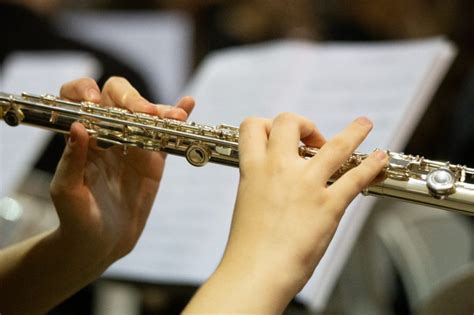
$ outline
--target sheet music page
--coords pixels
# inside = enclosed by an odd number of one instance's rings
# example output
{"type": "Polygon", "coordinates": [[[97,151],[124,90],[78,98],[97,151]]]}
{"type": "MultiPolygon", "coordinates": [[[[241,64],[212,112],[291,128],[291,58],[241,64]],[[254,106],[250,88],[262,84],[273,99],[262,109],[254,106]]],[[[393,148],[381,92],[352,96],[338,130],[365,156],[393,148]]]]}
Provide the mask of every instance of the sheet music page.
{"type": "MultiPolygon", "coordinates": [[[[238,125],[247,116],[273,117],[284,111],[296,112],[310,118],[329,139],[358,116],[369,116],[374,122],[374,130],[358,151],[369,152],[376,148],[401,149],[408,139],[450,61],[454,50],[442,38],[422,41],[370,44],[317,44],[295,41],[273,42],[219,52],[209,57],[203,64],[185,93],[196,97],[197,104],[191,120],[209,125],[228,124],[238,125]]],[[[200,169],[189,166],[184,158],[169,156],[165,173],[156,203],[141,239],[132,253],[111,267],[107,274],[111,276],[177,283],[198,284],[205,280],[213,271],[220,259],[227,239],[238,181],[238,169],[208,164],[200,169]]],[[[313,309],[323,308],[373,202],[372,197],[360,197],[349,207],[327,252],[309,283],[298,297],[313,309]]]]}

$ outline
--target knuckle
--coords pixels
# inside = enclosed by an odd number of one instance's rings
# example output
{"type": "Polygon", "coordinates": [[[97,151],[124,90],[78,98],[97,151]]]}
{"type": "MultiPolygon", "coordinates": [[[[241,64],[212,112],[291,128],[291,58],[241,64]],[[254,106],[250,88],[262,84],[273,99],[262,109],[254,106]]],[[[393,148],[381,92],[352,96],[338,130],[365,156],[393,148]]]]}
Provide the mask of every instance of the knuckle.
{"type": "Polygon", "coordinates": [[[93,79],[89,77],[84,77],[77,80],[78,85],[82,85],[86,86],[85,85],[89,86],[91,85],[95,85],[96,81],[93,79]]]}
{"type": "Polygon", "coordinates": [[[92,80],[94,79],[88,77],[84,77],[73,82],[73,87],[78,95],[79,95],[85,92],[87,89],[92,88],[96,85],[95,80],[92,80]]]}
{"type": "Polygon", "coordinates": [[[89,87],[93,87],[96,85],[96,81],[93,79],[89,77],[85,77],[70,81],[62,85],[60,89],[60,95],[64,97],[70,96],[71,91],[73,91],[77,93],[79,93],[84,89],[89,87]]]}
{"type": "Polygon", "coordinates": [[[305,119],[306,123],[308,128],[312,130],[317,129],[317,127],[315,123],[309,120],[305,119]]]}
{"type": "Polygon", "coordinates": [[[67,191],[66,187],[63,185],[62,185],[57,181],[53,179],[53,180],[51,183],[49,188],[50,194],[53,200],[56,199],[60,198],[60,197],[65,195],[67,191]]]}
{"type": "Polygon", "coordinates": [[[49,192],[51,197],[53,201],[67,200],[71,200],[77,198],[77,187],[69,182],[68,182],[61,178],[58,178],[57,174],[53,178],[49,186],[49,192]]]}
{"type": "Polygon", "coordinates": [[[70,85],[70,83],[66,83],[62,85],[60,89],[60,96],[63,97],[67,97],[68,95],[67,96],[68,92],[68,89],[70,85]]]}
{"type": "Polygon", "coordinates": [[[82,98],[80,99],[85,98],[87,97],[86,93],[87,93],[89,89],[92,89],[96,87],[96,83],[93,79],[86,77],[84,77],[73,82],[73,86],[72,86],[77,97],[82,98]]]}
{"type": "Polygon", "coordinates": [[[112,76],[106,81],[109,82],[118,82],[126,80],[124,77],[120,76],[112,76]]]}
{"type": "Polygon", "coordinates": [[[108,87],[112,87],[116,85],[117,84],[124,82],[128,82],[124,77],[118,76],[112,76],[108,78],[104,85],[104,88],[108,87]]]}
{"type": "Polygon", "coordinates": [[[286,122],[293,121],[297,119],[299,117],[295,114],[290,112],[283,112],[279,114],[278,114],[276,118],[276,120],[286,122]]]}
{"type": "Polygon", "coordinates": [[[245,130],[253,126],[257,125],[262,122],[261,121],[259,118],[255,117],[246,117],[241,123],[239,128],[242,130],[245,130]]]}

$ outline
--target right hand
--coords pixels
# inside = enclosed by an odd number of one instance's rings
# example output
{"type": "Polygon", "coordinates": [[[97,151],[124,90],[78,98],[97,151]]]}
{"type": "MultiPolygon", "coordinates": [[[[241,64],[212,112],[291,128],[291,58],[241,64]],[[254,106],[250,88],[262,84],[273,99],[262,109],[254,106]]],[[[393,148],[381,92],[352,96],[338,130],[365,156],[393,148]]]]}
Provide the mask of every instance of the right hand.
{"type": "Polygon", "coordinates": [[[342,176],[332,186],[327,186],[328,180],[356,149],[372,128],[372,123],[367,118],[358,118],[340,133],[327,142],[314,125],[305,118],[285,112],[272,120],[253,118],[245,120],[240,127],[239,151],[240,155],[240,180],[229,239],[222,261],[216,271],[191,302],[186,312],[216,312],[281,313],[289,302],[303,287],[309,279],[329,244],[334,234],[345,209],[361,190],[370,184],[382,170],[387,161],[385,152],[374,152],[359,165],[342,176]],[[307,160],[300,157],[297,150],[301,141],[311,147],[322,147],[317,155],[307,160]]]}

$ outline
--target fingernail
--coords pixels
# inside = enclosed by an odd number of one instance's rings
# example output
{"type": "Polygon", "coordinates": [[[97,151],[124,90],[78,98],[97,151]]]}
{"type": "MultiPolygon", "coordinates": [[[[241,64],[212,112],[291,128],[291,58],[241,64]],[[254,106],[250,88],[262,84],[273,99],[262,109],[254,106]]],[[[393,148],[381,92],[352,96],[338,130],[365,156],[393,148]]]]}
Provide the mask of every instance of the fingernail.
{"type": "Polygon", "coordinates": [[[363,126],[371,126],[374,124],[366,117],[360,117],[355,120],[358,124],[359,124],[363,126]]]}
{"type": "Polygon", "coordinates": [[[93,89],[89,89],[87,92],[87,97],[89,101],[100,101],[100,94],[97,90],[93,89]]]}
{"type": "Polygon", "coordinates": [[[69,137],[68,141],[69,145],[74,145],[76,141],[77,140],[75,135],[74,134],[70,134],[69,137]]]}
{"type": "Polygon", "coordinates": [[[378,150],[374,152],[374,156],[378,159],[381,160],[385,160],[387,156],[386,152],[385,152],[381,150],[378,150]]]}

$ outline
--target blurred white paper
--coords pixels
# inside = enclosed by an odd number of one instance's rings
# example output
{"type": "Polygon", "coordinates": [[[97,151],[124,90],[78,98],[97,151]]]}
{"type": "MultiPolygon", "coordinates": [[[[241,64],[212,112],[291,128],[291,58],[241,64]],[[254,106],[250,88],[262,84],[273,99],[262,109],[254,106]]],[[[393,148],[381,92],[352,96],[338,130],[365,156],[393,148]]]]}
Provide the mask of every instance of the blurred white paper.
{"type": "Polygon", "coordinates": [[[147,81],[155,98],[159,96],[161,102],[173,104],[176,100],[186,81],[191,70],[192,52],[192,37],[193,33],[191,20],[184,14],[176,12],[155,12],[151,11],[133,12],[74,11],[62,14],[58,20],[58,26],[65,35],[81,40],[122,59],[134,67],[147,81]]]}
{"type": "MultiPolygon", "coordinates": [[[[43,94],[48,93],[58,95],[62,83],[86,76],[97,78],[102,70],[94,57],[84,53],[50,51],[36,52],[29,52],[25,51],[11,54],[5,60],[1,69],[0,84],[0,91],[15,94],[26,92],[37,94],[43,94]]],[[[2,168],[0,179],[0,198],[8,195],[13,192],[24,177],[31,169],[33,164],[38,158],[52,133],[42,129],[25,126],[11,127],[0,120],[0,164],[2,168]]]]}
{"type": "MultiPolygon", "coordinates": [[[[374,130],[359,150],[367,153],[377,148],[403,149],[454,55],[454,51],[449,43],[441,39],[418,41],[371,44],[316,44],[294,41],[275,42],[222,51],[210,56],[203,64],[186,92],[198,101],[192,117],[196,122],[212,125],[223,123],[238,125],[247,116],[273,117],[283,111],[295,112],[311,118],[328,138],[335,135],[357,116],[369,116],[374,122],[374,130]]],[[[132,253],[111,267],[107,275],[151,281],[199,284],[211,274],[221,258],[227,238],[238,181],[238,170],[217,165],[208,165],[202,168],[189,167],[184,159],[170,156],[157,201],[140,241],[132,253]]],[[[328,297],[349,254],[374,200],[369,197],[360,197],[349,207],[329,248],[311,280],[297,298],[316,310],[323,309],[328,297]]]]}

